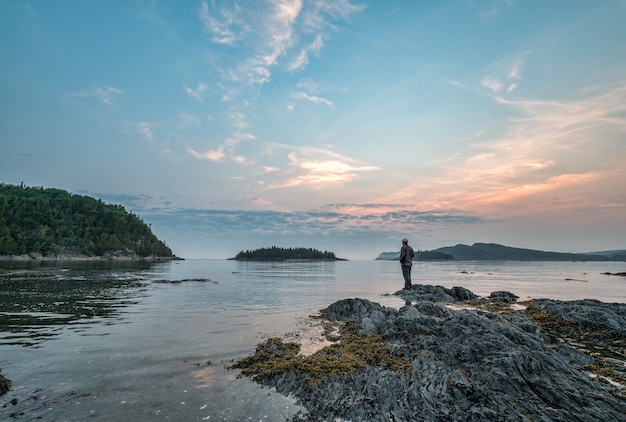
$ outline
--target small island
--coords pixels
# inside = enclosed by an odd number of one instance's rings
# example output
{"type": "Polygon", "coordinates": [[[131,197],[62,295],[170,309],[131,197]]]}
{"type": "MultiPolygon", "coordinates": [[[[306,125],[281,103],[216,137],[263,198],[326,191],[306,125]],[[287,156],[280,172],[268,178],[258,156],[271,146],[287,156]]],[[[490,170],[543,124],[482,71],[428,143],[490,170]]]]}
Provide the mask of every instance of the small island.
{"type": "Polygon", "coordinates": [[[253,250],[242,251],[232,258],[228,258],[228,260],[243,260],[266,261],[304,260],[344,261],[346,261],[346,259],[337,258],[333,252],[324,251],[324,252],[311,248],[298,247],[296,248],[285,248],[274,246],[268,248],[266,247],[253,250]]]}

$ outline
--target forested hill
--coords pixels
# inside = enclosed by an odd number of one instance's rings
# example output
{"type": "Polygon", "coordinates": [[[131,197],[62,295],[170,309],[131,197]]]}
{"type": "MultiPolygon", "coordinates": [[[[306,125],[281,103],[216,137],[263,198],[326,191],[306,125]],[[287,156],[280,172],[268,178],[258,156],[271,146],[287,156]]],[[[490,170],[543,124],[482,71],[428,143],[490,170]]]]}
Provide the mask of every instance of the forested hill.
{"type": "Polygon", "coordinates": [[[257,260],[261,261],[270,260],[345,260],[336,257],[334,253],[326,251],[322,252],[312,248],[306,248],[302,247],[296,248],[283,248],[275,246],[264,248],[239,252],[235,257],[228,259],[233,260],[257,260]]]}
{"type": "Polygon", "coordinates": [[[111,205],[87,196],[71,194],[63,190],[50,188],[17,186],[0,183],[0,255],[16,255],[39,254],[43,256],[118,256],[136,258],[173,258],[172,250],[155,236],[148,225],[138,216],[128,212],[121,205],[111,205]]]}

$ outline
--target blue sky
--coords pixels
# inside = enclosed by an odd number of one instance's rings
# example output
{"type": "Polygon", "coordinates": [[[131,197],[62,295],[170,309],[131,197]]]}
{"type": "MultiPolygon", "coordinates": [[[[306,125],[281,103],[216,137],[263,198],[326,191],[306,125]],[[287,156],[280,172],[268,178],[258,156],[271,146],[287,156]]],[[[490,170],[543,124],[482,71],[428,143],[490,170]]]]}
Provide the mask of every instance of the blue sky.
{"type": "Polygon", "coordinates": [[[626,248],[626,29],[626,2],[619,0],[523,0],[383,1],[308,0],[193,1],[131,0],[126,2],[63,0],[0,0],[0,182],[59,188],[122,205],[141,216],[178,255],[190,258],[227,258],[244,249],[275,245],[315,247],[349,259],[372,259],[383,251],[398,250],[403,236],[417,249],[430,249],[462,243],[487,242],[551,251],[580,252],[626,248]]]}

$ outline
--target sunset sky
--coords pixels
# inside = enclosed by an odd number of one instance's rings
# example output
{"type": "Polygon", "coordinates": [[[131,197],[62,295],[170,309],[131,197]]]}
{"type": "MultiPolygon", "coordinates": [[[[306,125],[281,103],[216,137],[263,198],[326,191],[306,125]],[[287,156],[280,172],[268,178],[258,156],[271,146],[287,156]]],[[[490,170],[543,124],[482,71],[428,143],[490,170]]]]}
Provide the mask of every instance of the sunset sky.
{"type": "Polygon", "coordinates": [[[139,215],[176,254],[188,258],[228,258],[243,250],[265,246],[314,247],[350,259],[374,259],[380,252],[400,250],[400,239],[407,236],[415,249],[433,249],[458,243],[493,242],[511,246],[561,252],[587,252],[626,248],[626,2],[622,0],[505,0],[379,1],[317,0],[165,1],[0,0],[0,182],[58,188],[119,204],[139,215]]]}

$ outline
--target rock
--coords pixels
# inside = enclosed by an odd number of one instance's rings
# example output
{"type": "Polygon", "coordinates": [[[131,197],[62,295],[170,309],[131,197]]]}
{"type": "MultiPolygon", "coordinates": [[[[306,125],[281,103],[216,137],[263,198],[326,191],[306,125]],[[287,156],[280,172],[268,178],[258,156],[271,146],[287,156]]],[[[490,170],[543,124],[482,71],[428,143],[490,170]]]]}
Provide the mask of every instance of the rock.
{"type": "Polygon", "coordinates": [[[394,294],[402,297],[407,300],[420,301],[445,302],[450,302],[472,300],[478,299],[478,296],[469,290],[462,287],[453,287],[452,289],[448,289],[442,286],[425,285],[421,284],[415,284],[412,289],[406,290],[400,290],[394,294]]]}
{"type": "Polygon", "coordinates": [[[469,290],[465,288],[457,286],[456,286],[451,289],[450,290],[450,295],[458,301],[467,301],[474,300],[478,299],[478,296],[469,290]]]}
{"type": "Polygon", "coordinates": [[[491,299],[495,301],[506,303],[512,303],[516,302],[519,298],[518,296],[510,292],[506,291],[495,291],[497,292],[492,292],[489,297],[491,299]]]}
{"type": "MultiPolygon", "coordinates": [[[[436,303],[431,299],[470,297],[469,291],[448,289],[438,286],[421,286],[400,295],[429,298],[397,310],[363,299],[348,299],[335,302],[326,309],[326,316],[329,321],[354,321],[361,336],[378,336],[394,359],[404,359],[409,365],[395,371],[385,364],[369,364],[342,375],[329,375],[318,384],[312,385],[308,374],[293,368],[260,381],[274,387],[281,393],[294,397],[309,410],[298,418],[309,421],[358,420],[379,421],[417,420],[434,421],[593,421],[624,420],[626,404],[624,387],[606,381],[601,376],[593,380],[580,365],[592,365],[597,362],[590,356],[561,341],[543,330],[526,313],[498,314],[468,309],[454,310],[436,303]]],[[[626,306],[590,301],[565,302],[542,300],[534,304],[536,312],[550,312],[613,334],[612,343],[623,344],[626,306]]],[[[624,362],[616,357],[616,361],[623,366],[624,362]]],[[[510,295],[495,295],[506,299],[510,295]]]]}
{"type": "Polygon", "coordinates": [[[10,391],[11,387],[12,384],[10,380],[6,378],[1,374],[0,375],[0,395],[3,395],[10,391]]]}
{"type": "Polygon", "coordinates": [[[592,330],[599,333],[604,331],[610,336],[619,339],[626,338],[626,305],[614,303],[606,303],[596,300],[586,299],[566,302],[562,301],[547,299],[538,299],[533,301],[533,305],[545,312],[592,330]]]}

